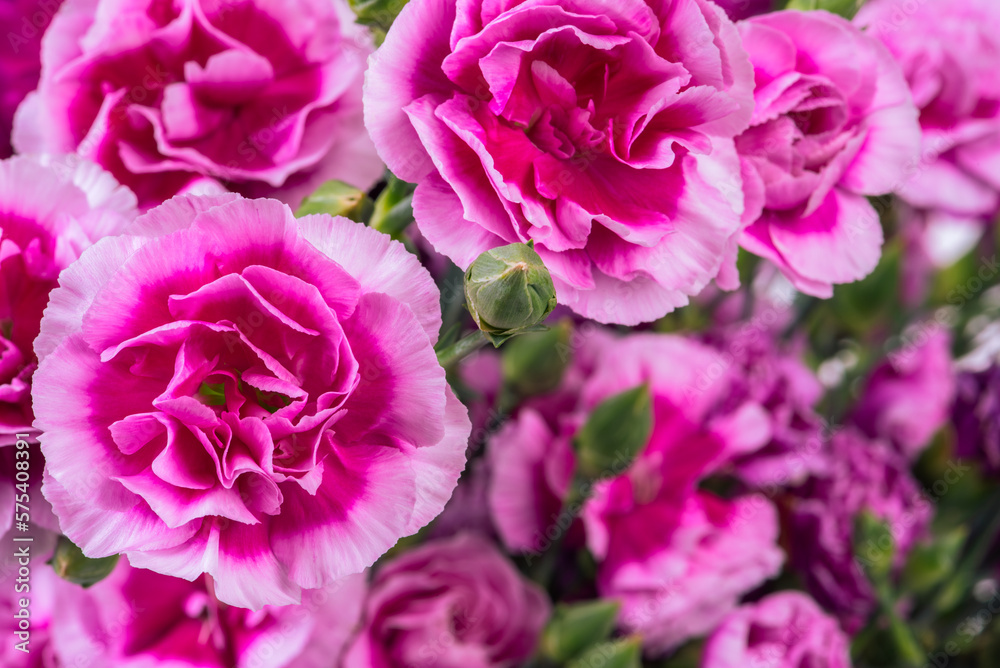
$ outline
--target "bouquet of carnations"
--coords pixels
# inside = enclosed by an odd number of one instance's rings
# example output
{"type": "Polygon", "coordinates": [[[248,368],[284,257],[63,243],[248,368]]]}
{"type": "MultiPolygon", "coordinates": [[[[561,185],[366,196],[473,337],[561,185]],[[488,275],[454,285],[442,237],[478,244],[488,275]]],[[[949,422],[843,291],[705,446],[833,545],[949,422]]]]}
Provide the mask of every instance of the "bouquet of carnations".
{"type": "Polygon", "coordinates": [[[1,0],[0,66],[0,667],[19,668],[992,668],[1000,666],[1000,190],[1000,1],[985,0],[1,0]]]}

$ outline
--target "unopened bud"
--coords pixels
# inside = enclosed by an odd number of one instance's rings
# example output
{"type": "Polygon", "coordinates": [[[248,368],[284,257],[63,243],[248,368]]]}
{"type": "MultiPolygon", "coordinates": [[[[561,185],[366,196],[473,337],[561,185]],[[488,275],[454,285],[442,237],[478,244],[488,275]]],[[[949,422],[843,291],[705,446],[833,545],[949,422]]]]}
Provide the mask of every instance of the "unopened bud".
{"type": "Polygon", "coordinates": [[[465,289],[467,305],[477,324],[494,345],[498,346],[512,336],[529,331],[541,324],[556,306],[556,295],[552,279],[542,260],[530,245],[517,243],[496,248],[483,253],[474,261],[465,274],[465,289]]]}
{"type": "Polygon", "coordinates": [[[84,555],[81,549],[64,536],[60,536],[53,556],[50,562],[57,574],[63,579],[73,583],[88,587],[101,581],[113,571],[118,561],[119,555],[101,558],[89,558],[84,555]]]}

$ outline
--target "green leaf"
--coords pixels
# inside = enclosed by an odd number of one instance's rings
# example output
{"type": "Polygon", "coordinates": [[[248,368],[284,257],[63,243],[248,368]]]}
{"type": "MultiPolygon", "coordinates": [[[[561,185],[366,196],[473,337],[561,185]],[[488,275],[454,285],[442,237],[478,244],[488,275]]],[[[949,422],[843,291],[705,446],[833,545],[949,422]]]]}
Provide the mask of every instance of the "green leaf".
{"type": "Polygon", "coordinates": [[[587,421],[573,440],[578,460],[577,474],[586,479],[594,480],[621,472],[628,468],[648,442],[652,429],[652,399],[649,386],[645,384],[610,397],[599,404],[590,415],[587,421]]]}
{"type": "Polygon", "coordinates": [[[877,586],[885,582],[890,574],[896,552],[896,546],[889,526],[866,509],[860,513],[855,519],[853,543],[855,558],[870,580],[877,586]]]}
{"type": "Polygon", "coordinates": [[[853,18],[860,6],[862,0],[790,0],[785,8],[791,10],[800,10],[804,11],[817,10],[825,10],[843,17],[849,19],[853,18]]]}
{"type": "Polygon", "coordinates": [[[596,666],[603,668],[641,668],[641,639],[637,637],[632,637],[621,640],[603,643],[593,646],[576,659],[567,664],[568,668],[592,668],[596,666]]]}
{"type": "Polygon", "coordinates": [[[118,561],[119,555],[94,559],[86,557],[81,549],[64,536],[60,536],[53,557],[49,562],[60,577],[70,582],[81,585],[86,588],[102,580],[112,572],[118,561]]]}
{"type": "Polygon", "coordinates": [[[605,640],[609,637],[615,626],[620,606],[617,601],[598,600],[574,604],[561,604],[556,606],[551,619],[543,634],[541,642],[541,651],[545,657],[558,663],[564,663],[576,657],[590,647],[605,640]]]}
{"type": "Polygon", "coordinates": [[[372,213],[373,209],[373,203],[364,192],[342,181],[329,181],[324,183],[303,201],[295,214],[297,218],[313,214],[325,214],[345,217],[357,222],[365,222],[372,213]]]}
{"type": "Polygon", "coordinates": [[[838,325],[845,326],[856,335],[869,331],[878,322],[892,322],[901,309],[899,284],[901,248],[897,239],[886,244],[879,263],[873,272],[861,281],[836,286],[830,303],[838,319],[838,325]]]}
{"type": "Polygon", "coordinates": [[[415,185],[401,180],[392,174],[387,172],[387,185],[376,198],[370,220],[370,226],[395,238],[399,238],[402,233],[414,219],[412,204],[412,197],[415,190],[415,185]]]}
{"type": "Polygon", "coordinates": [[[961,551],[968,535],[968,527],[958,526],[943,535],[937,536],[931,544],[919,544],[914,547],[909,557],[903,573],[903,590],[917,594],[927,593],[955,571],[961,551]]]}
{"type": "Polygon", "coordinates": [[[349,4],[356,14],[358,23],[372,28],[376,39],[376,43],[380,44],[397,16],[409,0],[349,0],[349,4]]]}

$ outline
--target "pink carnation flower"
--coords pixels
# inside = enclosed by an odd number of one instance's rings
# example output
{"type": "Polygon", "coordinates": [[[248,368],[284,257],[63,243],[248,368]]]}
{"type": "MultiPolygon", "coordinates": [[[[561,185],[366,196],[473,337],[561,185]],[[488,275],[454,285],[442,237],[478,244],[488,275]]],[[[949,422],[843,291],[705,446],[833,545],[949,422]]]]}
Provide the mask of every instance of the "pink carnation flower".
{"type": "Polygon", "coordinates": [[[855,633],[863,627],[875,605],[875,593],[864,569],[884,555],[885,546],[872,541],[859,545],[856,554],[853,545],[856,516],[862,512],[869,512],[886,524],[893,537],[897,569],[902,567],[909,552],[925,534],[933,514],[933,506],[923,495],[909,469],[909,462],[885,441],[868,439],[856,429],[849,427],[835,433],[829,443],[830,470],[811,478],[795,492],[788,509],[791,564],[801,573],[811,593],[824,608],[836,614],[847,632],[855,633]]]}
{"type": "Polygon", "coordinates": [[[738,25],[756,72],[755,109],[750,128],[735,141],[745,168],[747,219],[754,222],[742,233],[741,246],[777,265],[800,291],[819,297],[831,297],[833,284],[852,282],[866,277],[879,262],[883,237],[878,213],[864,196],[889,193],[904,181],[907,167],[916,161],[919,145],[917,114],[903,75],[886,48],[842,18],[822,11],[784,11],[757,16],[738,25]]]}
{"type": "Polygon", "coordinates": [[[622,600],[620,623],[627,631],[640,633],[649,654],[664,654],[688,639],[710,632],[737,604],[740,597],[778,573],[785,557],[777,544],[779,526],[776,510],[764,496],[750,495],[728,500],[698,489],[698,483],[737,453],[758,443],[754,415],[712,424],[708,413],[726,390],[724,383],[701,386],[699,379],[711,370],[718,357],[709,347],[678,337],[639,334],[619,342],[582,391],[584,406],[591,408],[610,395],[648,381],[654,398],[654,428],[649,444],[626,472],[598,483],[583,512],[588,545],[599,562],[597,585],[601,596],[622,600]]]}
{"type": "Polygon", "coordinates": [[[473,534],[460,534],[450,539],[431,542],[398,557],[379,570],[371,586],[361,630],[345,657],[342,668],[517,668],[532,655],[539,635],[549,616],[550,604],[544,592],[521,576],[511,563],[489,542],[473,534]]]}
{"type": "Polygon", "coordinates": [[[921,217],[929,234],[939,238],[947,228],[961,234],[970,227],[987,228],[983,223],[1000,209],[1000,81],[996,76],[1000,61],[1000,40],[995,27],[1000,24],[1000,4],[992,0],[872,0],[864,4],[854,22],[867,28],[867,33],[884,43],[902,68],[920,115],[922,138],[920,161],[912,164],[896,192],[913,207],[929,212],[921,217]]]}
{"type": "Polygon", "coordinates": [[[824,470],[826,463],[822,439],[824,424],[814,408],[822,395],[822,387],[812,371],[804,364],[795,348],[788,349],[779,345],[777,332],[769,330],[758,316],[750,321],[718,330],[710,335],[718,354],[718,367],[729,367],[729,374],[706,374],[727,386],[722,400],[715,410],[715,425],[730,424],[730,432],[743,432],[743,441],[755,431],[760,446],[736,453],[730,465],[738,477],[755,489],[774,495],[778,488],[801,483],[809,474],[824,470]]]}
{"type": "Polygon", "coordinates": [[[586,418],[579,410],[579,393],[600,362],[619,341],[610,331],[593,323],[584,323],[574,329],[566,345],[559,353],[570,357],[558,388],[547,394],[533,397],[522,404],[517,413],[492,434],[489,440],[486,459],[489,464],[490,481],[487,500],[497,533],[508,550],[539,555],[569,530],[572,540],[577,540],[573,516],[561,512],[576,463],[570,440],[586,418]]]}
{"type": "Polygon", "coordinates": [[[835,619],[825,614],[810,597],[798,591],[782,591],[768,596],[756,603],[742,607],[728,616],[707,641],[700,668],[846,668],[850,668],[849,641],[835,619]]]}
{"type": "Polygon", "coordinates": [[[718,275],[727,286],[736,284],[734,261],[743,208],[741,178],[732,138],[746,128],[752,111],[752,72],[734,26],[717,5],[707,0],[678,3],[655,0],[544,2],[533,0],[500,3],[487,0],[413,0],[404,8],[371,63],[365,94],[366,122],[381,156],[399,177],[418,184],[413,207],[422,232],[435,247],[464,269],[484,250],[511,242],[532,240],[552,274],[561,303],[596,321],[630,324],[651,321],[684,304],[718,275]]]}
{"type": "Polygon", "coordinates": [[[103,236],[120,232],[137,214],[135,196],[96,165],[70,156],[58,158],[39,158],[19,156],[0,162],[0,325],[0,446],[14,444],[16,432],[34,434],[29,382],[37,363],[32,346],[38,334],[42,315],[60,272],[80,256],[81,252],[103,236]]]}
{"type": "Polygon", "coordinates": [[[571,518],[561,518],[563,502],[572,478],[575,462],[569,434],[556,434],[543,417],[534,408],[525,408],[512,420],[499,429],[491,438],[487,455],[491,478],[488,493],[488,502],[494,525],[505,546],[511,551],[541,553],[567,530],[571,518]]]}
{"type": "Polygon", "coordinates": [[[300,606],[267,606],[258,611],[232,607],[216,599],[210,580],[203,577],[191,582],[132,567],[123,558],[109,577],[88,589],[60,581],[56,587],[56,606],[52,622],[52,645],[65,666],[99,666],[103,668],[170,668],[184,666],[203,668],[328,668],[335,665],[360,617],[366,589],[364,575],[352,575],[325,588],[306,592],[300,606]]]}
{"type": "Polygon", "coordinates": [[[911,342],[892,354],[872,371],[862,391],[861,397],[851,416],[852,421],[870,437],[888,440],[910,459],[915,459],[929,444],[935,433],[948,421],[956,389],[956,376],[951,357],[951,337],[945,329],[936,329],[928,333],[920,332],[920,339],[911,342]]]}
{"type": "Polygon", "coordinates": [[[361,82],[370,46],[343,0],[179,0],[173,3],[150,0],[67,0],[47,31],[42,50],[42,75],[38,90],[24,101],[15,119],[14,144],[19,152],[76,152],[101,164],[136,192],[144,206],[154,206],[206,178],[218,179],[248,195],[276,194],[294,204],[323,180],[340,179],[368,189],[383,171],[362,123],[361,82]]]}
{"type": "Polygon", "coordinates": [[[125,552],[133,565],[192,580],[204,573],[212,574],[220,601],[251,608],[299,602],[301,588],[312,589],[364,569],[402,537],[416,532],[442,510],[463,467],[470,426],[465,410],[450,391],[432,348],[440,325],[439,293],[430,276],[399,242],[350,220],[315,214],[296,221],[288,207],[274,200],[249,200],[231,194],[212,197],[177,197],[139,218],[123,236],[102,240],[60,277],[35,345],[40,361],[33,398],[48,468],[44,489],[67,535],[91,557],[125,552]]]}

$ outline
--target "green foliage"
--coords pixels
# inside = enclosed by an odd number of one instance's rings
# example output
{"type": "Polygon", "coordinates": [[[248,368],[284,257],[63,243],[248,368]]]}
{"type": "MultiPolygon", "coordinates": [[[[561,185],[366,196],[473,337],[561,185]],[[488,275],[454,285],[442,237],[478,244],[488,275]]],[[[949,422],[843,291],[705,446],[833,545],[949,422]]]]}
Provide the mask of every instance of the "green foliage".
{"type": "Polygon", "coordinates": [[[870,580],[877,585],[885,581],[889,576],[896,554],[896,545],[890,527],[867,510],[855,517],[855,524],[853,540],[854,555],[857,561],[862,567],[870,580]]]}
{"type": "Polygon", "coordinates": [[[344,182],[333,180],[324,183],[304,200],[296,212],[296,217],[301,217],[312,214],[326,214],[345,217],[357,222],[366,222],[373,211],[373,203],[364,192],[344,182]]]}
{"type": "Polygon", "coordinates": [[[597,600],[580,603],[557,605],[550,621],[543,633],[541,641],[541,654],[548,660],[561,664],[581,656],[584,652],[607,639],[614,629],[620,606],[616,601],[597,600]]]}
{"type": "Polygon", "coordinates": [[[398,239],[402,233],[414,220],[412,202],[415,185],[401,180],[387,172],[387,182],[385,187],[375,200],[369,223],[371,227],[398,239]]]}
{"type": "Polygon", "coordinates": [[[628,468],[637,456],[645,447],[652,431],[653,418],[651,393],[648,385],[641,385],[607,398],[596,407],[573,441],[578,461],[577,474],[588,480],[593,480],[623,471],[628,468]]]}
{"type": "Polygon", "coordinates": [[[377,44],[381,44],[395,19],[409,0],[349,0],[349,4],[354,11],[359,24],[369,26],[373,31],[377,44]]]}
{"type": "Polygon", "coordinates": [[[850,20],[855,15],[863,2],[863,0],[789,0],[786,9],[807,11],[814,10],[825,10],[841,16],[850,20]]]}
{"type": "Polygon", "coordinates": [[[620,640],[601,643],[590,648],[578,658],[568,663],[568,668],[591,668],[595,666],[601,666],[601,668],[641,668],[641,638],[635,637],[620,640]]]}

